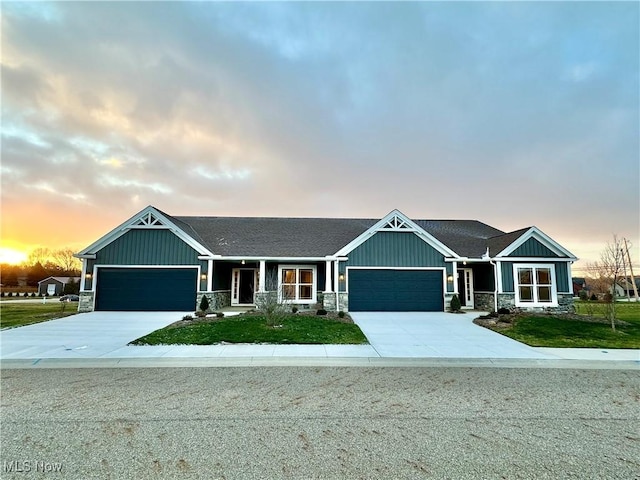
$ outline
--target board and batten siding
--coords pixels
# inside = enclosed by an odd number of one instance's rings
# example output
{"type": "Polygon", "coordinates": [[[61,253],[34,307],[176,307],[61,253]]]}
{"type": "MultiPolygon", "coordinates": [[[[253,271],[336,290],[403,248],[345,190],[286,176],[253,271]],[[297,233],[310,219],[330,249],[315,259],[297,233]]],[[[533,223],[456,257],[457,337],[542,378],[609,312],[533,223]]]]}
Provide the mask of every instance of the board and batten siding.
{"type": "MultiPolygon", "coordinates": [[[[541,261],[540,263],[549,264],[553,264],[555,267],[555,276],[557,292],[562,293],[570,292],[568,281],[568,262],[541,261]]],[[[515,293],[513,270],[514,263],[521,263],[519,262],[502,262],[502,289],[503,293],[515,293]]],[[[525,262],[529,264],[533,262],[525,262]]]]}
{"type": "Polygon", "coordinates": [[[121,236],[97,252],[95,263],[99,265],[199,265],[198,252],[193,249],[169,230],[157,229],[133,229],[121,236]]]}
{"type": "Polygon", "coordinates": [[[545,246],[537,240],[533,238],[530,238],[508,255],[510,257],[540,257],[549,258],[558,257],[558,255],[554,252],[545,246]]]}
{"type": "MultiPolygon", "coordinates": [[[[444,256],[433,247],[413,233],[409,232],[378,232],[349,253],[347,262],[340,262],[339,274],[344,274],[347,267],[380,267],[419,268],[423,267],[446,268],[447,275],[452,274],[452,264],[444,262],[444,256]]],[[[345,291],[345,282],[340,282],[340,291],[345,291]]]]}

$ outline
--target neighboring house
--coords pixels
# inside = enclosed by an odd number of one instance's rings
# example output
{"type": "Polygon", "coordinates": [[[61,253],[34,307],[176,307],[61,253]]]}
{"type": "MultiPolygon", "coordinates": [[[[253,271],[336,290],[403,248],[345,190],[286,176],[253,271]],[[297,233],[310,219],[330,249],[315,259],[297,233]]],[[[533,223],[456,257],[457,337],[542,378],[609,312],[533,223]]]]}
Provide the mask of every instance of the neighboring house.
{"type": "Polygon", "coordinates": [[[513,309],[572,310],[571,265],[577,258],[537,228],[529,227],[506,233],[475,220],[412,220],[396,209],[381,219],[198,217],[171,216],[149,206],[77,254],[83,263],[79,311],[104,310],[144,310],[193,311],[206,294],[212,310],[232,305],[255,305],[256,298],[268,290],[278,290],[280,298],[300,308],[311,308],[320,302],[327,310],[360,311],[442,311],[448,308],[453,295],[458,294],[464,308],[493,310],[503,307],[513,309]]]}
{"type": "Polygon", "coordinates": [[[72,281],[75,282],[80,282],[81,277],[57,277],[51,276],[38,282],[38,295],[42,296],[46,294],[47,295],[62,295],[64,290],[65,285],[72,281]]]}
{"type": "Polygon", "coordinates": [[[581,277],[573,277],[572,279],[573,289],[573,293],[574,297],[578,297],[579,296],[579,292],[583,290],[587,292],[589,296],[590,294],[590,290],[586,282],[586,279],[581,277]]]}
{"type": "MultiPolygon", "coordinates": [[[[634,290],[631,277],[617,279],[615,287],[615,291],[616,297],[626,297],[635,298],[637,292],[634,290]]],[[[636,288],[640,293],[640,277],[636,277],[634,280],[636,284],[636,288]]]]}

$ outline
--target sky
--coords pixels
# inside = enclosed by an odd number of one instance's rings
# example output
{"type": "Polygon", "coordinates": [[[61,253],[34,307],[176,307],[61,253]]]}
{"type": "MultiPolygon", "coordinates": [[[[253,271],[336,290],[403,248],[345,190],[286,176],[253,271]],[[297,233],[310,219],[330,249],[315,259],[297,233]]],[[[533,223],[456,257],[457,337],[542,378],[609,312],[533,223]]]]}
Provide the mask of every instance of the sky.
{"type": "Polygon", "coordinates": [[[380,218],[396,208],[414,219],[476,219],[507,232],[534,225],[582,259],[573,270],[595,259],[614,234],[632,241],[634,264],[640,259],[640,118],[639,81],[640,3],[636,2],[354,2],[253,3],[181,2],[38,2],[1,2],[2,131],[1,164],[2,249],[26,252],[36,247],[82,249],[149,204],[173,215],[346,217],[380,218]]]}

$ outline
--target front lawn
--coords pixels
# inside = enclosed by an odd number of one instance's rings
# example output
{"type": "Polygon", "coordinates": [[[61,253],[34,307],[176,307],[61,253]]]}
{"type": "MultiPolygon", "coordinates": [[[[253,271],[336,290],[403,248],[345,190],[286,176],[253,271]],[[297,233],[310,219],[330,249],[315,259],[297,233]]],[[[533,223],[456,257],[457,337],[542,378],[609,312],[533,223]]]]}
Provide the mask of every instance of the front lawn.
{"type": "Polygon", "coordinates": [[[640,303],[616,303],[617,319],[623,321],[616,325],[615,333],[611,328],[610,324],[603,316],[605,306],[596,302],[576,302],[576,309],[581,315],[571,317],[547,315],[517,316],[509,328],[491,328],[502,334],[531,346],[548,347],[607,348],[609,349],[620,348],[640,349],[640,303]],[[588,311],[594,316],[583,315],[588,311]]]}
{"type": "Polygon", "coordinates": [[[217,344],[222,342],[258,344],[262,343],[277,344],[362,344],[367,343],[367,339],[357,325],[319,316],[305,315],[291,315],[281,322],[281,326],[275,327],[268,326],[264,317],[260,315],[240,315],[242,316],[219,319],[212,319],[206,322],[183,325],[175,324],[159,330],[131,342],[134,345],[182,344],[205,345],[217,344]]]}
{"type": "Polygon", "coordinates": [[[48,300],[46,304],[36,302],[14,303],[0,302],[0,328],[17,327],[41,322],[77,314],[78,302],[61,302],[57,299],[48,300]]]}

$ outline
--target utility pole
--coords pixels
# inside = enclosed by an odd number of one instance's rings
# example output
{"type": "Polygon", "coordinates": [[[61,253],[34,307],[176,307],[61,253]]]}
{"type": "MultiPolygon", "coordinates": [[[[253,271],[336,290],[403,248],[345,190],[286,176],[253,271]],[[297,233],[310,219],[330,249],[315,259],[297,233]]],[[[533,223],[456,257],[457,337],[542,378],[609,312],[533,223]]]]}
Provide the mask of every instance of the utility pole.
{"type": "Polygon", "coordinates": [[[635,279],[633,271],[632,264],[629,252],[629,250],[626,238],[623,238],[625,245],[626,252],[629,265],[630,268],[631,280],[633,286],[635,297],[635,301],[637,302],[640,300],[638,294],[638,290],[635,279]]]}

